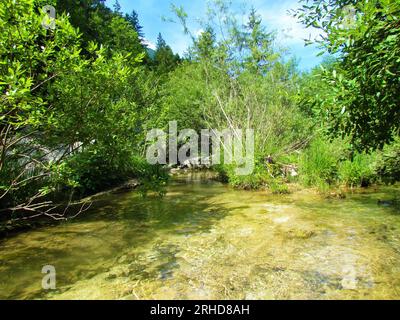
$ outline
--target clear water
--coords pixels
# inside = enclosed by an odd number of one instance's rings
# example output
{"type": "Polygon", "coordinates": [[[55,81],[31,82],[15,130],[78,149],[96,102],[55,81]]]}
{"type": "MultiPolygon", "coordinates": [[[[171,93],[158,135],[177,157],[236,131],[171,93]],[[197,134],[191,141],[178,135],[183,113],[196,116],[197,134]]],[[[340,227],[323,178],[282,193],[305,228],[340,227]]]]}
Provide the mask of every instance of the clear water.
{"type": "Polygon", "coordinates": [[[378,205],[378,199],[389,199],[399,196],[399,188],[383,188],[349,195],[343,200],[328,200],[308,191],[300,191],[290,195],[273,196],[263,192],[238,191],[196,175],[178,177],[168,187],[167,194],[163,199],[153,195],[143,199],[136,192],[106,197],[100,206],[73,221],[20,234],[0,241],[0,299],[400,299],[400,212],[398,207],[378,205]],[[41,288],[42,276],[41,270],[44,265],[53,265],[56,269],[57,290],[46,291],[41,288]]]}

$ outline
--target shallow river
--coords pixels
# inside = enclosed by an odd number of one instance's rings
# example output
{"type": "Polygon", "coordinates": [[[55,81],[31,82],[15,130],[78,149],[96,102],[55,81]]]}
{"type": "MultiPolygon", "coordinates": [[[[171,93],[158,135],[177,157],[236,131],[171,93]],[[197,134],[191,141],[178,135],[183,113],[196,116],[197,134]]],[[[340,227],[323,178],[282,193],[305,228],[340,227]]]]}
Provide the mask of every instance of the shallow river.
{"type": "Polygon", "coordinates": [[[216,182],[212,182],[200,174],[175,178],[167,188],[166,197],[149,196],[143,199],[137,192],[107,196],[97,208],[73,221],[20,234],[0,241],[0,299],[226,299],[400,299],[400,213],[398,207],[378,205],[378,199],[391,199],[399,196],[399,189],[390,187],[350,194],[344,200],[334,199],[328,200],[308,191],[301,191],[285,196],[275,196],[262,192],[237,191],[216,182]],[[56,290],[44,291],[42,287],[42,268],[46,264],[56,268],[56,290]]]}

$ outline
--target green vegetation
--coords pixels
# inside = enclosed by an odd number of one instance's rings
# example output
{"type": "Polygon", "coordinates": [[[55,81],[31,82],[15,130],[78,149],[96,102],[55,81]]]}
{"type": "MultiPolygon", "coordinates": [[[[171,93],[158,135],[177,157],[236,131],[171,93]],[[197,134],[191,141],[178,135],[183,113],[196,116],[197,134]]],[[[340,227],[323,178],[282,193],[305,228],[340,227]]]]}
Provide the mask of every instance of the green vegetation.
{"type": "Polygon", "coordinates": [[[147,189],[159,190],[168,178],[164,167],[148,165],[144,158],[146,147],[145,140],[147,129],[166,128],[169,121],[178,121],[179,128],[204,129],[255,129],[255,170],[251,176],[235,175],[235,165],[221,165],[214,168],[224,180],[236,187],[246,189],[268,188],[274,193],[288,193],[288,183],[297,183],[325,190],[339,186],[364,187],[374,183],[394,183],[400,179],[400,114],[399,110],[400,76],[400,4],[397,0],[347,1],[309,1],[294,13],[305,25],[320,28],[324,37],[315,40],[330,57],[320,66],[308,73],[300,73],[295,59],[277,44],[275,32],[264,27],[261,18],[253,9],[242,19],[226,2],[219,0],[210,3],[199,36],[192,35],[187,27],[189,17],[182,8],[173,7],[175,15],[193,41],[184,60],[175,54],[160,34],[157,41],[157,50],[151,53],[142,42],[144,35],[137,13],[123,14],[118,4],[111,10],[100,0],[67,1],[5,0],[0,3],[0,88],[1,95],[0,116],[0,221],[14,221],[42,216],[63,219],[63,208],[75,199],[107,189],[132,178],[139,178],[147,189]],[[41,9],[46,3],[55,6],[58,12],[55,29],[46,29],[41,24],[49,19],[41,9]]]}
{"type": "Polygon", "coordinates": [[[327,36],[316,40],[324,50],[331,54],[337,54],[337,59],[327,68],[323,68],[318,79],[331,89],[329,94],[325,89],[325,94],[319,97],[316,105],[324,116],[326,125],[332,133],[351,137],[354,147],[360,150],[372,150],[383,147],[385,143],[390,143],[400,132],[399,90],[400,86],[400,23],[399,19],[400,9],[400,1],[393,0],[351,1],[347,0],[327,1],[313,0],[304,5],[295,13],[304,24],[314,26],[327,36]],[[328,102],[324,103],[325,98],[328,102]]]}
{"type": "MultiPolygon", "coordinates": [[[[397,1],[373,1],[366,4],[362,1],[315,1],[302,7],[294,14],[307,25],[319,28],[327,37],[314,40],[331,56],[320,66],[308,73],[301,73],[297,70],[295,61],[276,45],[275,34],[265,29],[255,10],[250,11],[245,24],[241,24],[237,14],[224,2],[216,1],[207,9],[208,15],[200,27],[204,31],[198,38],[192,35],[193,45],[190,50],[191,62],[180,66],[174,73],[167,84],[165,113],[167,120],[178,119],[189,127],[236,128],[253,128],[256,133],[256,168],[252,176],[236,176],[234,165],[216,167],[222,179],[239,188],[250,189],[268,187],[274,192],[287,192],[286,182],[299,182],[306,186],[317,186],[322,192],[343,184],[350,187],[368,186],[373,183],[398,181],[397,144],[393,142],[399,134],[399,75],[398,42],[400,28],[398,22],[399,6],[397,1]]],[[[175,8],[176,15],[185,28],[188,16],[181,8],[175,8]]]]}
{"type": "Polygon", "coordinates": [[[75,197],[91,194],[116,185],[131,178],[140,178],[153,183],[155,188],[164,183],[166,177],[161,168],[145,166],[143,156],[145,129],[144,119],[148,116],[143,100],[152,99],[153,91],[142,92],[157,64],[146,65],[146,51],[130,18],[109,9],[100,1],[82,1],[83,7],[78,7],[74,1],[51,2],[62,13],[57,16],[55,29],[45,29],[41,23],[49,19],[42,11],[43,1],[19,1],[3,1],[0,5],[0,26],[3,31],[0,37],[1,143],[0,173],[1,220],[18,220],[46,215],[55,218],[64,218],[60,213],[61,209],[75,197]]]}

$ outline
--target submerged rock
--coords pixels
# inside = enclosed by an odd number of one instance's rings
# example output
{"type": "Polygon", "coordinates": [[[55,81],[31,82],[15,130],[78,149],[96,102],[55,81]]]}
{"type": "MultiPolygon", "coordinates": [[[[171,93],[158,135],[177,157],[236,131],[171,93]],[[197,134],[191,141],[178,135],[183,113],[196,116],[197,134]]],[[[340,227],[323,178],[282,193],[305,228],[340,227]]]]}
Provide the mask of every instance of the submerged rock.
{"type": "Polygon", "coordinates": [[[110,192],[113,193],[121,193],[130,191],[136,188],[140,185],[139,181],[135,179],[132,179],[120,186],[111,190],[110,192]]]}
{"type": "Polygon", "coordinates": [[[193,170],[200,169],[210,169],[211,167],[211,158],[209,157],[197,157],[189,159],[188,159],[181,163],[175,168],[173,169],[195,169],[193,170]]]}
{"type": "Polygon", "coordinates": [[[279,224],[285,223],[289,221],[291,219],[288,217],[281,217],[273,219],[273,222],[279,224]]]}
{"type": "Polygon", "coordinates": [[[251,228],[244,228],[240,230],[239,229],[238,235],[239,233],[239,236],[243,237],[247,237],[251,235],[252,234],[254,230],[251,228]]]}
{"type": "Polygon", "coordinates": [[[315,236],[316,234],[316,232],[312,230],[296,229],[292,229],[287,232],[287,234],[288,238],[295,239],[302,239],[304,240],[309,239],[315,236]]]}
{"type": "Polygon", "coordinates": [[[378,205],[380,205],[386,207],[395,206],[399,206],[400,204],[400,200],[395,199],[393,200],[378,200],[378,205]]]}

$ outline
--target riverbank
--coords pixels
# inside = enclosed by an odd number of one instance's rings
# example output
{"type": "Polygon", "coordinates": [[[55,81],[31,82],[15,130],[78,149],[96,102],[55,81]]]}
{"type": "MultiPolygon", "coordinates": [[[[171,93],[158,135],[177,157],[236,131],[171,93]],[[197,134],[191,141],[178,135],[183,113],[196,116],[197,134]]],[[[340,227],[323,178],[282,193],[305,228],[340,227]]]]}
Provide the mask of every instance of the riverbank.
{"type": "MultiPolygon", "coordinates": [[[[303,192],[314,194],[326,199],[345,199],[347,195],[377,192],[382,188],[388,187],[383,184],[378,184],[372,185],[366,188],[358,187],[352,188],[345,185],[339,186],[335,186],[322,190],[317,187],[306,187],[297,182],[285,182],[272,188],[268,185],[258,186],[254,189],[235,186],[230,187],[249,192],[256,190],[262,192],[267,196],[277,196],[287,194],[297,194],[303,192]]],[[[116,195],[133,191],[146,184],[143,180],[134,179],[130,179],[125,182],[115,187],[94,194],[75,201],[70,204],[71,208],[75,208],[70,215],[70,218],[75,216],[74,212],[83,205],[91,206],[94,209],[102,206],[105,198],[111,195],[116,195]]],[[[49,225],[56,225],[61,222],[47,217],[42,217],[38,219],[15,221],[5,221],[0,224],[0,239],[17,234],[21,232],[28,232],[33,229],[49,225]]],[[[169,170],[170,179],[178,179],[183,176],[200,175],[202,179],[224,183],[228,186],[230,184],[220,176],[220,172],[207,169],[173,168],[169,170]]],[[[398,196],[393,198],[379,199],[377,201],[383,201],[380,205],[393,206],[400,206],[400,191],[398,196]]],[[[400,183],[392,185],[395,188],[400,188],[400,183]]],[[[152,190],[142,190],[146,194],[152,190]]],[[[68,216],[65,216],[65,220],[68,220],[68,216]]],[[[161,192],[157,189],[156,193],[161,192]]]]}
{"type": "Polygon", "coordinates": [[[142,185],[142,182],[137,179],[129,179],[129,180],[117,186],[107,190],[73,201],[67,205],[63,205],[67,208],[59,211],[61,212],[68,209],[71,212],[65,211],[64,214],[63,219],[56,220],[47,216],[43,216],[35,219],[10,220],[0,221],[0,239],[17,234],[21,232],[27,232],[32,229],[50,225],[54,225],[66,220],[75,218],[79,212],[79,208],[85,207],[90,208],[89,207],[101,205],[101,200],[103,198],[113,194],[119,194],[132,191],[136,189],[142,185]],[[96,205],[97,200],[100,203],[96,205]]]}

